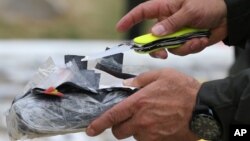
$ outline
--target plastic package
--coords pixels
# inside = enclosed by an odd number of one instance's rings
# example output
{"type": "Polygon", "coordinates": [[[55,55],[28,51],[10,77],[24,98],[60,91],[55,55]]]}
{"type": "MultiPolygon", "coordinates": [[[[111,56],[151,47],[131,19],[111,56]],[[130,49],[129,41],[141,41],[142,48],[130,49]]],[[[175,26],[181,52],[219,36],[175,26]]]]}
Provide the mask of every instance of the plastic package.
{"type": "MultiPolygon", "coordinates": [[[[9,136],[12,140],[29,139],[48,136],[78,132],[82,132],[89,124],[93,120],[107,110],[127,97],[135,92],[136,90],[132,88],[119,87],[99,88],[101,74],[97,73],[93,70],[87,70],[87,62],[83,63],[78,60],[83,57],[75,56],[65,56],[65,62],[67,67],[63,68],[58,68],[50,57],[46,63],[40,67],[38,72],[25,88],[25,94],[15,98],[7,115],[6,118],[9,136]]],[[[118,69],[114,66],[110,68],[111,63],[107,63],[108,67],[99,60],[95,68],[105,69],[106,72],[115,72],[115,75],[123,76],[122,69],[118,69]],[[112,68],[116,68],[113,71],[112,68]]],[[[112,63],[122,67],[122,62],[117,64],[117,60],[114,63],[114,59],[111,55],[112,63]]],[[[133,77],[133,75],[128,74],[124,74],[125,78],[133,77]]],[[[109,58],[105,58],[106,63],[109,58]]]]}

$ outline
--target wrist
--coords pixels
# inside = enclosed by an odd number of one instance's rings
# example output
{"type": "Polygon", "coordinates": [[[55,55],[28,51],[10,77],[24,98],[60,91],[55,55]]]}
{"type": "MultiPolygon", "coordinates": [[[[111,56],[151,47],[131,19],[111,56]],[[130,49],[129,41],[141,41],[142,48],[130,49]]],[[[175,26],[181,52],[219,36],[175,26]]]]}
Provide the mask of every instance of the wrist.
{"type": "Polygon", "coordinates": [[[213,109],[206,105],[201,104],[199,100],[199,97],[197,97],[196,104],[195,104],[191,120],[190,121],[190,128],[193,133],[197,135],[200,139],[213,140],[217,140],[221,139],[222,135],[222,126],[217,117],[215,111],[214,113],[213,109]]]}

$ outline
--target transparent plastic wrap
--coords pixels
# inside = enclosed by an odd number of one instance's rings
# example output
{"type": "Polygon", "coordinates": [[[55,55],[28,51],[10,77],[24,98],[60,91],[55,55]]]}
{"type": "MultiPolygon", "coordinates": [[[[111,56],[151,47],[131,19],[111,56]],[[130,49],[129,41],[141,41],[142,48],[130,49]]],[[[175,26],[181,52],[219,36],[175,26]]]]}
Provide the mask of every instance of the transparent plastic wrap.
{"type": "MultiPolygon", "coordinates": [[[[136,90],[132,88],[119,87],[99,88],[100,74],[92,70],[87,69],[86,61],[84,68],[82,63],[78,61],[80,56],[71,56],[71,60],[68,56],[65,58],[66,68],[60,68],[56,66],[51,58],[43,65],[39,69],[38,73],[34,77],[28,84],[25,89],[26,90],[24,95],[16,97],[11,106],[6,118],[9,136],[12,140],[29,139],[48,136],[78,132],[82,132],[89,124],[93,120],[107,110],[127,97],[135,92],[136,90]]],[[[107,71],[115,72],[121,76],[123,75],[121,71],[123,71],[116,68],[114,71],[99,62],[95,65],[102,65],[107,71]]],[[[132,77],[133,75],[124,74],[127,76],[132,77]]],[[[122,65],[121,61],[118,65],[122,65]]]]}

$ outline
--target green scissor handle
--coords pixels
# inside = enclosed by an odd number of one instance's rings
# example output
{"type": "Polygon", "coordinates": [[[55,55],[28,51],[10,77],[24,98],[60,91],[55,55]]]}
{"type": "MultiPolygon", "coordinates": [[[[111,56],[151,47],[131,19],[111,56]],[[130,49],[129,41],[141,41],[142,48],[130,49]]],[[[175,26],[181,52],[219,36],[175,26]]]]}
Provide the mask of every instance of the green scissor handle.
{"type": "Polygon", "coordinates": [[[151,34],[151,33],[140,36],[137,37],[133,39],[135,46],[134,48],[136,52],[141,53],[148,53],[152,52],[161,48],[175,48],[179,47],[187,41],[193,38],[209,37],[210,33],[208,29],[204,29],[186,28],[182,28],[182,29],[174,33],[166,35],[167,36],[155,36],[151,34]]]}

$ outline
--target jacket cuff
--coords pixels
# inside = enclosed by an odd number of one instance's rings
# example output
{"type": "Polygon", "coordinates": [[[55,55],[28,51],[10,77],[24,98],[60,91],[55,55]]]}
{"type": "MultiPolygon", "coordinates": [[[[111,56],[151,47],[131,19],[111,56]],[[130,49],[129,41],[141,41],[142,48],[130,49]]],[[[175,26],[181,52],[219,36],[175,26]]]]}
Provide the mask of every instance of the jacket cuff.
{"type": "Polygon", "coordinates": [[[229,134],[229,128],[230,124],[236,123],[241,124],[249,124],[250,122],[250,116],[249,112],[250,102],[250,69],[247,69],[235,75],[231,75],[230,77],[224,79],[207,82],[202,84],[197,96],[197,99],[199,99],[199,104],[207,106],[212,109],[215,115],[215,118],[217,118],[221,124],[223,129],[223,140],[228,140],[229,134]]]}
{"type": "Polygon", "coordinates": [[[229,128],[229,126],[235,114],[236,110],[233,106],[232,103],[232,101],[228,100],[227,102],[227,97],[225,96],[227,92],[227,89],[229,89],[230,85],[228,80],[216,80],[218,81],[214,81],[203,83],[200,90],[199,91],[197,99],[199,99],[199,104],[207,106],[212,109],[216,119],[218,119],[219,122],[222,126],[222,137],[224,141],[228,140],[229,128]]]}

